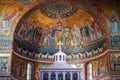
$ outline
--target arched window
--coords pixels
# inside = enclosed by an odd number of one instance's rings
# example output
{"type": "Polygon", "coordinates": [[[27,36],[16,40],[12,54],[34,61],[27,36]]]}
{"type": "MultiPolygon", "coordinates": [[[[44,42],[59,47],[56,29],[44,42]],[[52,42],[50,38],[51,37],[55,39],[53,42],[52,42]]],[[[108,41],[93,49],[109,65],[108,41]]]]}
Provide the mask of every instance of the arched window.
{"type": "Polygon", "coordinates": [[[48,80],[48,73],[45,72],[43,75],[43,80],[48,80]]]}
{"type": "Polygon", "coordinates": [[[54,56],[54,60],[56,60],[56,56],[54,56]]]}
{"type": "Polygon", "coordinates": [[[51,73],[51,80],[55,80],[56,78],[56,74],[55,73],[51,73]]]}
{"type": "Polygon", "coordinates": [[[28,62],[27,69],[27,80],[32,80],[32,65],[29,63],[28,62]]]}
{"type": "Polygon", "coordinates": [[[90,62],[87,66],[87,80],[92,80],[92,64],[90,62]]]}
{"type": "Polygon", "coordinates": [[[65,56],[63,56],[63,61],[65,61],[65,56]]]}
{"type": "Polygon", "coordinates": [[[73,80],[78,80],[78,76],[77,73],[73,73],[73,80]]]}
{"type": "Polygon", "coordinates": [[[56,55],[56,57],[56,62],[58,59],[56,55]]]}
{"type": "Polygon", "coordinates": [[[65,78],[65,80],[70,80],[70,73],[66,73],[65,78]]]}
{"type": "Polygon", "coordinates": [[[61,55],[59,55],[59,61],[61,61],[61,55]]]}
{"type": "Polygon", "coordinates": [[[63,80],[63,75],[64,74],[60,73],[58,75],[58,80],[63,80]]]}

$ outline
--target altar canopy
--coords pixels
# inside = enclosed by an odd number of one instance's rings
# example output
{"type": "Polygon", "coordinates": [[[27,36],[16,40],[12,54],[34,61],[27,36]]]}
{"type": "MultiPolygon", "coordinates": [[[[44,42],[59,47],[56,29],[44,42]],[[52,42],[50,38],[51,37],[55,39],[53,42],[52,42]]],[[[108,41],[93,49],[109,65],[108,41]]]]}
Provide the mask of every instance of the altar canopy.
{"type": "Polygon", "coordinates": [[[39,80],[81,80],[80,77],[81,77],[80,72],[81,74],[82,69],[78,68],[75,68],[70,65],[66,62],[66,55],[63,51],[62,53],[61,47],[63,44],[60,40],[59,43],[56,44],[59,45],[59,51],[58,52],[54,54],[54,63],[48,67],[46,68],[41,68],[39,71],[39,80]]]}

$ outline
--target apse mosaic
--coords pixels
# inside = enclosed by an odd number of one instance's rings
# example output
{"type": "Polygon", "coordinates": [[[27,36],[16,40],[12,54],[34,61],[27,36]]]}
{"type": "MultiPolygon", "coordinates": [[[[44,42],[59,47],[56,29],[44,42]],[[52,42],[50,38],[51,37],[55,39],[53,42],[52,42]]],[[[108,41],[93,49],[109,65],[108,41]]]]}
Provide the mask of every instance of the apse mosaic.
{"type": "MultiPolygon", "coordinates": [[[[94,19],[90,14],[85,11],[81,9],[76,9],[70,3],[65,5],[61,0],[58,6],[57,5],[58,2],[47,6],[43,6],[37,9],[26,17],[27,18],[23,19],[21,23],[20,22],[18,26],[16,29],[15,34],[15,38],[14,38],[16,46],[21,47],[25,50],[29,50],[33,52],[40,52],[45,54],[50,53],[48,54],[53,54],[58,51],[58,48],[57,43],[60,41],[62,41],[63,45],[62,46],[63,51],[64,51],[69,54],[69,53],[73,53],[80,52],[82,53],[86,51],[90,51],[92,49],[97,49],[98,47],[102,47],[105,41],[106,41],[104,37],[105,36],[104,31],[103,32],[100,24],[99,24],[98,20],[94,19]],[[47,14],[42,11],[41,12],[41,8],[47,9],[49,11],[50,15],[47,14]],[[54,12],[56,15],[57,13],[61,15],[63,16],[61,17],[54,17],[50,16],[53,14],[54,16],[54,12]],[[73,9],[78,10],[74,12],[70,10],[73,9]],[[67,12],[72,14],[68,15],[67,15],[67,12]],[[68,7],[72,7],[69,9],[68,11],[68,7]],[[22,45],[26,45],[27,46],[22,46],[22,45]],[[58,11],[55,10],[57,9],[58,11]],[[66,14],[65,16],[63,15],[66,14]]],[[[76,6],[77,8],[77,5],[76,6]]]]}

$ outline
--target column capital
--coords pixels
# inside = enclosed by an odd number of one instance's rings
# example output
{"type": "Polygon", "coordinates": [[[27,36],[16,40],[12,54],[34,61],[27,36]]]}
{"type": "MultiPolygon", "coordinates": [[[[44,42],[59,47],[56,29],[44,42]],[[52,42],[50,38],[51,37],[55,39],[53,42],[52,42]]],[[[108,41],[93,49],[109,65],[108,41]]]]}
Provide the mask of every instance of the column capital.
{"type": "Polygon", "coordinates": [[[61,72],[65,74],[67,72],[65,71],[61,72]]]}
{"type": "Polygon", "coordinates": [[[55,73],[56,74],[58,74],[57,70],[55,73]]]}

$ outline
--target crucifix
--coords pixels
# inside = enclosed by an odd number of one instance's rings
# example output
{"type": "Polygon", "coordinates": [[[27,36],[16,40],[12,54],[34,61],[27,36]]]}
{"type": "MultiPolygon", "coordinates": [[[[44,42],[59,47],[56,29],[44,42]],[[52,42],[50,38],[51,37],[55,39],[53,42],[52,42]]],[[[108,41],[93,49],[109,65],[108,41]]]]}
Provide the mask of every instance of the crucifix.
{"type": "Polygon", "coordinates": [[[58,41],[60,42],[56,44],[59,46],[59,50],[63,49],[62,48],[63,43],[60,41],[58,41]]]}

